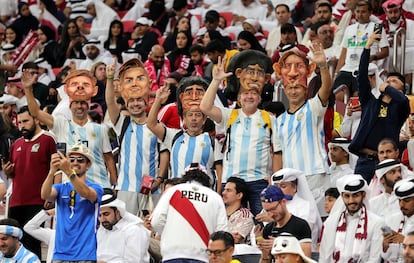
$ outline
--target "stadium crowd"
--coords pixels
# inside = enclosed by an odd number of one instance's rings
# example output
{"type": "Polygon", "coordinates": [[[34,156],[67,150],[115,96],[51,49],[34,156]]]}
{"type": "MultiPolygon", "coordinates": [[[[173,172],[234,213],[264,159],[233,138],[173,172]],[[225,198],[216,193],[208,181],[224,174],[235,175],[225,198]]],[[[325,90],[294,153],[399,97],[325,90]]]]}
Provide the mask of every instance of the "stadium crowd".
{"type": "Polygon", "coordinates": [[[184,263],[351,262],[414,262],[414,112],[410,96],[413,87],[414,57],[414,2],[409,0],[62,0],[0,0],[0,195],[3,217],[0,221],[0,262],[100,262],[184,263]]]}

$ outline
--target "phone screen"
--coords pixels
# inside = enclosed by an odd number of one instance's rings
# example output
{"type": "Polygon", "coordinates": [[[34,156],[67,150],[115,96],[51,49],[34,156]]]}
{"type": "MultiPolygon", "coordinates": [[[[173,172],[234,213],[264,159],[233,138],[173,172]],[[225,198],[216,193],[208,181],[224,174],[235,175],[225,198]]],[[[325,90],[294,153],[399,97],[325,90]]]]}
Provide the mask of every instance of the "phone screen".
{"type": "Polygon", "coordinates": [[[57,143],[56,146],[57,151],[63,153],[61,154],[66,155],[66,143],[57,143]]]}

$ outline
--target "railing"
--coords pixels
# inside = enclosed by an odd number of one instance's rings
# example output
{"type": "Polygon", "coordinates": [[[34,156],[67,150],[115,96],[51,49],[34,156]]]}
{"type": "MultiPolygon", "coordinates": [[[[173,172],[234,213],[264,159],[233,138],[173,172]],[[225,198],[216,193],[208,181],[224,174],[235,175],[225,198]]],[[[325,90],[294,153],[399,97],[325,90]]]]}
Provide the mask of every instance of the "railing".
{"type": "Polygon", "coordinates": [[[405,61],[406,41],[406,33],[405,29],[401,28],[395,32],[393,42],[393,47],[394,45],[393,52],[393,58],[392,65],[395,70],[403,75],[405,74],[405,61]],[[398,64],[398,50],[400,46],[401,48],[401,59],[398,64]],[[401,45],[398,45],[398,36],[401,35],[401,45]]]}

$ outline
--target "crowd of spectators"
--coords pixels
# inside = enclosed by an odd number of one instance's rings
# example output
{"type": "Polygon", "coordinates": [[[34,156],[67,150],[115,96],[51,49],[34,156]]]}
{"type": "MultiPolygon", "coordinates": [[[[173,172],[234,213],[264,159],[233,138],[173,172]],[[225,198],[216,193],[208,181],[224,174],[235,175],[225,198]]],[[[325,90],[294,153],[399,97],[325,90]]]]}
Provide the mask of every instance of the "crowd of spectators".
{"type": "Polygon", "coordinates": [[[0,223],[0,250],[5,258],[33,260],[99,262],[240,262],[382,262],[412,262],[414,253],[410,251],[414,225],[410,220],[414,212],[414,112],[410,108],[409,95],[413,88],[414,56],[414,4],[407,0],[225,0],[0,0],[0,189],[6,220],[0,223]],[[50,245],[48,255],[42,255],[39,240],[50,245]],[[49,220],[55,213],[52,207],[56,207],[56,225],[49,220]],[[47,232],[38,231],[45,220],[47,232]]]}

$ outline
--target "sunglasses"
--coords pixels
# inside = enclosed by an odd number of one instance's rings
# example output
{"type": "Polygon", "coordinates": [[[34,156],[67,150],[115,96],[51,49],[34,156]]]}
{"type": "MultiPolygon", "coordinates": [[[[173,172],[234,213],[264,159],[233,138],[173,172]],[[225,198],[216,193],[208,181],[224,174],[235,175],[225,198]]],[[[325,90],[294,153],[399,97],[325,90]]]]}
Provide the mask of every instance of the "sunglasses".
{"type": "Polygon", "coordinates": [[[73,162],[74,164],[75,160],[79,163],[83,163],[86,162],[86,158],[82,157],[70,157],[69,159],[72,164],[73,162]]]}

